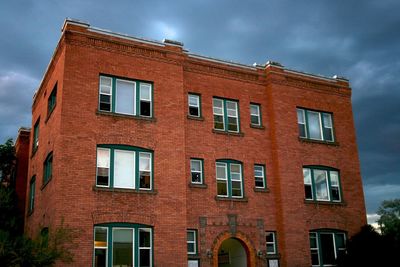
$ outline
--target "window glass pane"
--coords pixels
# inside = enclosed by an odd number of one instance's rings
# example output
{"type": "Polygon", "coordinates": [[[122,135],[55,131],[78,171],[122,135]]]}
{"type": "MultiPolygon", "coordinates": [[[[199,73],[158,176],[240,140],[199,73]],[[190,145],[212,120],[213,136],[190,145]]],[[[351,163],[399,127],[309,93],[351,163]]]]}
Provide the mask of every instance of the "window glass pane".
{"type": "Polygon", "coordinates": [[[116,95],[116,112],[120,113],[129,114],[134,114],[135,98],[135,83],[121,80],[117,80],[116,95]]]}
{"type": "Polygon", "coordinates": [[[310,233],[309,238],[310,236],[310,248],[317,248],[317,238],[315,233],[310,233]]]}
{"type": "Polygon", "coordinates": [[[308,126],[309,130],[310,138],[315,139],[322,140],[321,132],[320,119],[320,114],[316,112],[307,111],[308,117],[308,126]]]}
{"type": "Polygon", "coordinates": [[[274,233],[270,232],[267,232],[266,235],[266,242],[274,242],[274,233]]]}
{"type": "Polygon", "coordinates": [[[112,80],[111,78],[107,77],[100,76],[100,92],[104,94],[111,94],[112,80]]]}
{"type": "Polygon", "coordinates": [[[187,243],[187,252],[190,253],[195,253],[195,244],[193,243],[187,243]]]}
{"type": "Polygon", "coordinates": [[[238,130],[238,118],[234,117],[228,117],[228,131],[233,131],[237,132],[238,130]]]}
{"type": "Polygon", "coordinates": [[[146,116],[150,117],[151,115],[151,102],[147,101],[140,101],[140,115],[142,116],[146,116]]]}
{"type": "Polygon", "coordinates": [[[264,181],[263,178],[259,177],[255,177],[255,186],[258,187],[262,187],[263,189],[264,185],[264,181]]]}
{"type": "Polygon", "coordinates": [[[100,227],[96,227],[95,230],[94,246],[97,247],[101,247],[106,248],[107,246],[107,228],[100,227]]]}
{"type": "Polygon", "coordinates": [[[115,150],[114,155],[114,187],[125,188],[134,188],[134,179],[135,177],[134,172],[134,168],[135,152],[131,151],[115,150]]]}
{"type": "Polygon", "coordinates": [[[148,153],[139,153],[140,159],[139,163],[140,165],[140,170],[146,171],[150,171],[151,161],[151,155],[148,153]]]}
{"type": "Polygon", "coordinates": [[[251,124],[260,125],[259,116],[251,115],[251,124]]]}
{"type": "Polygon", "coordinates": [[[113,252],[112,259],[113,257],[113,266],[133,266],[133,229],[113,229],[113,244],[112,248],[113,252]]]}
{"type": "Polygon", "coordinates": [[[339,186],[338,172],[336,171],[330,171],[330,175],[331,183],[332,186],[339,186]]]}
{"type": "Polygon", "coordinates": [[[217,163],[216,167],[217,173],[217,178],[222,179],[226,179],[226,166],[225,164],[217,163]]]}
{"type": "Polygon", "coordinates": [[[266,245],[267,249],[267,253],[270,254],[274,254],[275,253],[275,249],[274,244],[268,244],[266,245]]]}
{"type": "Polygon", "coordinates": [[[328,188],[327,177],[327,172],[322,170],[314,170],[315,187],[316,191],[316,196],[317,200],[329,200],[328,188]]]}
{"type": "Polygon", "coordinates": [[[198,107],[199,105],[199,96],[195,95],[189,95],[189,105],[192,106],[198,107]]]}
{"type": "Polygon", "coordinates": [[[232,174],[235,175],[239,175],[240,177],[241,172],[241,168],[240,166],[242,165],[238,164],[232,164],[234,163],[230,164],[230,166],[231,176],[232,174]]]}
{"type": "Polygon", "coordinates": [[[241,183],[240,181],[232,181],[232,196],[242,196],[241,183]]]}
{"type": "Polygon", "coordinates": [[[332,128],[331,114],[325,113],[321,113],[323,114],[324,126],[328,128],[332,128]]]}
{"type": "Polygon", "coordinates": [[[191,160],[191,171],[201,171],[201,162],[198,160],[191,160]]]}
{"type": "Polygon", "coordinates": [[[319,259],[318,250],[311,250],[311,259],[313,267],[315,265],[319,266],[320,265],[319,263],[319,259]]]}
{"type": "Polygon", "coordinates": [[[140,100],[144,100],[151,101],[151,86],[150,84],[140,83],[140,100]]]}
{"type": "Polygon", "coordinates": [[[213,105],[214,109],[217,108],[222,109],[223,107],[223,101],[220,99],[213,99],[213,105]]]}
{"type": "Polygon", "coordinates": [[[306,139],[307,135],[306,132],[306,128],[305,124],[298,124],[299,134],[300,137],[305,137],[306,139]]]}
{"type": "Polygon", "coordinates": [[[255,105],[251,105],[250,107],[251,115],[259,115],[259,106],[255,105]]]}
{"type": "Polygon", "coordinates": [[[298,109],[297,110],[297,115],[298,123],[304,124],[305,123],[304,114],[304,110],[298,109]]]}
{"type": "Polygon", "coordinates": [[[98,148],[97,151],[97,165],[98,167],[109,168],[110,160],[110,150],[108,149],[98,148]]]}
{"type": "Polygon", "coordinates": [[[227,196],[227,184],[226,180],[217,180],[217,194],[223,196],[227,196]]]}
{"type": "Polygon", "coordinates": [[[139,255],[140,260],[139,267],[149,267],[150,265],[150,249],[140,249],[140,257],[139,255]]]}
{"type": "Polygon", "coordinates": [[[263,175],[263,171],[264,167],[259,165],[255,165],[254,168],[254,174],[255,176],[259,176],[262,177],[263,175]]]}
{"type": "Polygon", "coordinates": [[[237,103],[235,102],[230,101],[226,101],[226,105],[228,117],[229,116],[237,117],[237,103]]]}
{"type": "Polygon", "coordinates": [[[151,245],[151,234],[150,230],[144,229],[139,229],[139,246],[142,247],[150,247],[151,245]]]}
{"type": "Polygon", "coordinates": [[[107,261],[106,263],[107,256],[106,254],[107,250],[105,249],[101,249],[97,248],[95,249],[95,253],[94,266],[97,267],[106,267],[107,265],[107,261]]]}
{"type": "Polygon", "coordinates": [[[322,258],[322,263],[328,265],[330,264],[333,265],[335,264],[335,256],[334,245],[333,234],[331,233],[320,233],[321,248],[322,258]]]}
{"type": "Polygon", "coordinates": [[[214,129],[220,129],[224,130],[224,120],[223,116],[219,115],[214,115],[214,129]]]}
{"type": "Polygon", "coordinates": [[[187,231],[187,241],[195,241],[195,232],[193,231],[187,231]]]}
{"type": "Polygon", "coordinates": [[[305,198],[311,200],[309,199],[313,199],[312,192],[312,187],[311,185],[307,185],[306,183],[305,188],[305,198]]]}
{"type": "Polygon", "coordinates": [[[337,249],[345,248],[345,235],[342,233],[337,233],[336,236],[336,245],[337,249]]]}
{"type": "Polygon", "coordinates": [[[311,184],[311,173],[310,169],[307,168],[303,168],[304,184],[311,184]]]}
{"type": "Polygon", "coordinates": [[[189,109],[189,115],[195,116],[199,116],[200,115],[199,113],[199,109],[198,107],[194,107],[190,106],[189,109]]]}
{"type": "Polygon", "coordinates": [[[201,173],[197,172],[192,172],[191,175],[193,184],[194,183],[200,183],[202,182],[201,173]]]}

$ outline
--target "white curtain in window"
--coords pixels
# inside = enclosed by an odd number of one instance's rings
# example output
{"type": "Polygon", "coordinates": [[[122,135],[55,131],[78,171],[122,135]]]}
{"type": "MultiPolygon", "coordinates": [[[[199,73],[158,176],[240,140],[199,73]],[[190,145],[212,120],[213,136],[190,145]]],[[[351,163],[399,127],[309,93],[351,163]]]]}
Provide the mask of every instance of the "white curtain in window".
{"type": "Polygon", "coordinates": [[[135,166],[134,167],[135,158],[135,154],[133,151],[115,150],[114,153],[114,187],[121,188],[135,188],[134,184],[135,176],[134,172],[135,166]]]}
{"type": "Polygon", "coordinates": [[[116,93],[116,112],[119,113],[130,114],[134,114],[135,100],[135,84],[136,83],[127,81],[121,80],[117,80],[116,93]]]}

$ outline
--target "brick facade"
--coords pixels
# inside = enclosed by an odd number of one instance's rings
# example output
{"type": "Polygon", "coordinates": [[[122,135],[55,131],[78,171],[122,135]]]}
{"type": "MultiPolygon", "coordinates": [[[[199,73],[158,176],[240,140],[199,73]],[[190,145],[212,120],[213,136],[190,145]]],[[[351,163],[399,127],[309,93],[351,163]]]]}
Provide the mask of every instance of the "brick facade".
{"type": "Polygon", "coordinates": [[[74,266],[91,266],[93,261],[94,225],[109,223],[134,223],[153,227],[153,266],[187,266],[186,229],[197,229],[198,254],[191,258],[199,259],[201,266],[218,266],[218,248],[227,238],[237,238],[246,250],[248,266],[266,266],[265,231],[276,231],[278,254],[271,257],[278,257],[282,267],[311,266],[309,231],[317,229],[335,229],[343,231],[350,237],[366,223],[365,210],[351,102],[351,91],[347,80],[340,78],[325,78],[289,70],[276,63],[253,67],[196,56],[185,51],[180,43],[167,40],[161,43],[128,37],[96,29],[82,22],[66,20],[60,40],[41,84],[35,96],[32,111],[32,129],[39,119],[39,145],[36,151],[29,150],[28,190],[31,177],[36,176],[35,210],[27,215],[25,231],[33,236],[44,226],[55,229],[62,221],[68,226],[79,230],[74,251],[74,266]],[[128,145],[153,150],[153,191],[126,190],[96,187],[96,147],[101,144],[128,145]],[[108,75],[153,83],[153,117],[147,118],[99,111],[99,75],[108,75]],[[305,201],[302,167],[308,165],[328,166],[340,170],[342,202],[305,201]],[[296,107],[332,112],[335,142],[319,142],[299,138],[296,107]],[[242,162],[244,198],[217,198],[217,189],[215,164],[218,159],[232,159],[242,162]],[[213,97],[237,100],[239,105],[240,133],[230,133],[214,131],[213,97]],[[204,159],[204,185],[197,186],[191,184],[190,158],[204,159]],[[253,164],[265,164],[267,190],[254,190],[253,164]],[[201,119],[188,117],[188,92],[201,95],[201,119]],[[252,127],[250,120],[250,103],[258,103],[261,108],[262,127],[252,127]],[[53,153],[52,175],[48,183],[43,185],[43,164],[49,152],[53,153]],[[56,106],[48,115],[48,98],[56,84],[57,88],[56,106]]]}

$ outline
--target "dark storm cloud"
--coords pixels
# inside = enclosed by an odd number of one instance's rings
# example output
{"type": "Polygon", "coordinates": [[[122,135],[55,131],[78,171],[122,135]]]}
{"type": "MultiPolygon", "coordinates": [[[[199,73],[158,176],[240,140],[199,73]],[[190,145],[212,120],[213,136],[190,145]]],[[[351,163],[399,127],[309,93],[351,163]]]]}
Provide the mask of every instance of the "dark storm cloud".
{"type": "Polygon", "coordinates": [[[30,125],[31,121],[29,112],[33,93],[36,89],[50,59],[59,37],[62,23],[66,16],[90,22],[94,26],[140,37],[160,40],[164,38],[176,39],[185,43],[185,48],[195,53],[250,64],[254,62],[265,63],[268,59],[280,62],[286,67],[327,76],[337,74],[349,78],[353,89],[353,106],[368,212],[374,212],[379,202],[386,197],[400,196],[400,74],[400,17],[398,13],[400,2],[396,0],[367,1],[361,0],[323,1],[319,0],[297,1],[282,0],[244,1],[231,0],[217,1],[206,0],[196,1],[89,1],[74,0],[68,1],[41,1],[16,0],[0,2],[0,23],[1,27],[0,60],[0,141],[15,134],[20,125],[30,125]]]}

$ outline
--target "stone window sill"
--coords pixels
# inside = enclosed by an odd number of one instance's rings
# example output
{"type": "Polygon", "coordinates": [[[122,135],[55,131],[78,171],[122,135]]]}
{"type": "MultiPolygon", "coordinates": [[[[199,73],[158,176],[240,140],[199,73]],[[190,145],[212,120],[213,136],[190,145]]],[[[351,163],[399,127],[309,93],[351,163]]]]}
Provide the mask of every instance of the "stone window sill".
{"type": "Polygon", "coordinates": [[[192,188],[197,188],[206,189],[208,187],[207,184],[201,184],[189,183],[189,187],[192,188]]]}
{"type": "Polygon", "coordinates": [[[146,121],[151,122],[156,122],[156,118],[152,117],[146,117],[135,115],[121,114],[113,112],[109,112],[96,110],[96,115],[102,115],[114,117],[125,118],[129,118],[146,121]]]}
{"type": "Polygon", "coordinates": [[[200,117],[193,116],[191,115],[187,115],[187,118],[191,120],[200,121],[204,121],[204,117],[200,116],[200,117]]]}
{"type": "Polygon", "coordinates": [[[307,139],[307,138],[300,137],[298,138],[300,142],[309,143],[322,144],[334,146],[339,146],[339,143],[337,142],[332,142],[320,140],[307,139]]]}
{"type": "Polygon", "coordinates": [[[248,202],[248,199],[246,197],[240,198],[225,197],[221,197],[217,196],[216,195],[215,200],[220,201],[226,201],[241,202],[248,202]]]}
{"type": "Polygon", "coordinates": [[[258,129],[263,130],[265,130],[265,127],[261,125],[250,124],[250,128],[258,129]]]}
{"type": "Polygon", "coordinates": [[[234,132],[230,132],[221,130],[212,129],[212,132],[218,134],[233,136],[243,137],[244,135],[244,133],[242,132],[237,132],[239,133],[234,132]]]}
{"type": "Polygon", "coordinates": [[[347,206],[347,203],[342,201],[342,202],[323,201],[309,200],[304,200],[304,203],[307,204],[321,205],[340,206],[347,206]]]}
{"type": "Polygon", "coordinates": [[[104,192],[115,192],[128,193],[147,194],[152,195],[156,195],[158,192],[155,190],[142,190],[132,189],[114,188],[102,187],[98,187],[94,185],[93,187],[93,191],[104,192]]]}
{"type": "Polygon", "coordinates": [[[269,188],[257,188],[255,187],[253,188],[254,192],[269,193],[270,192],[269,188]]]}

